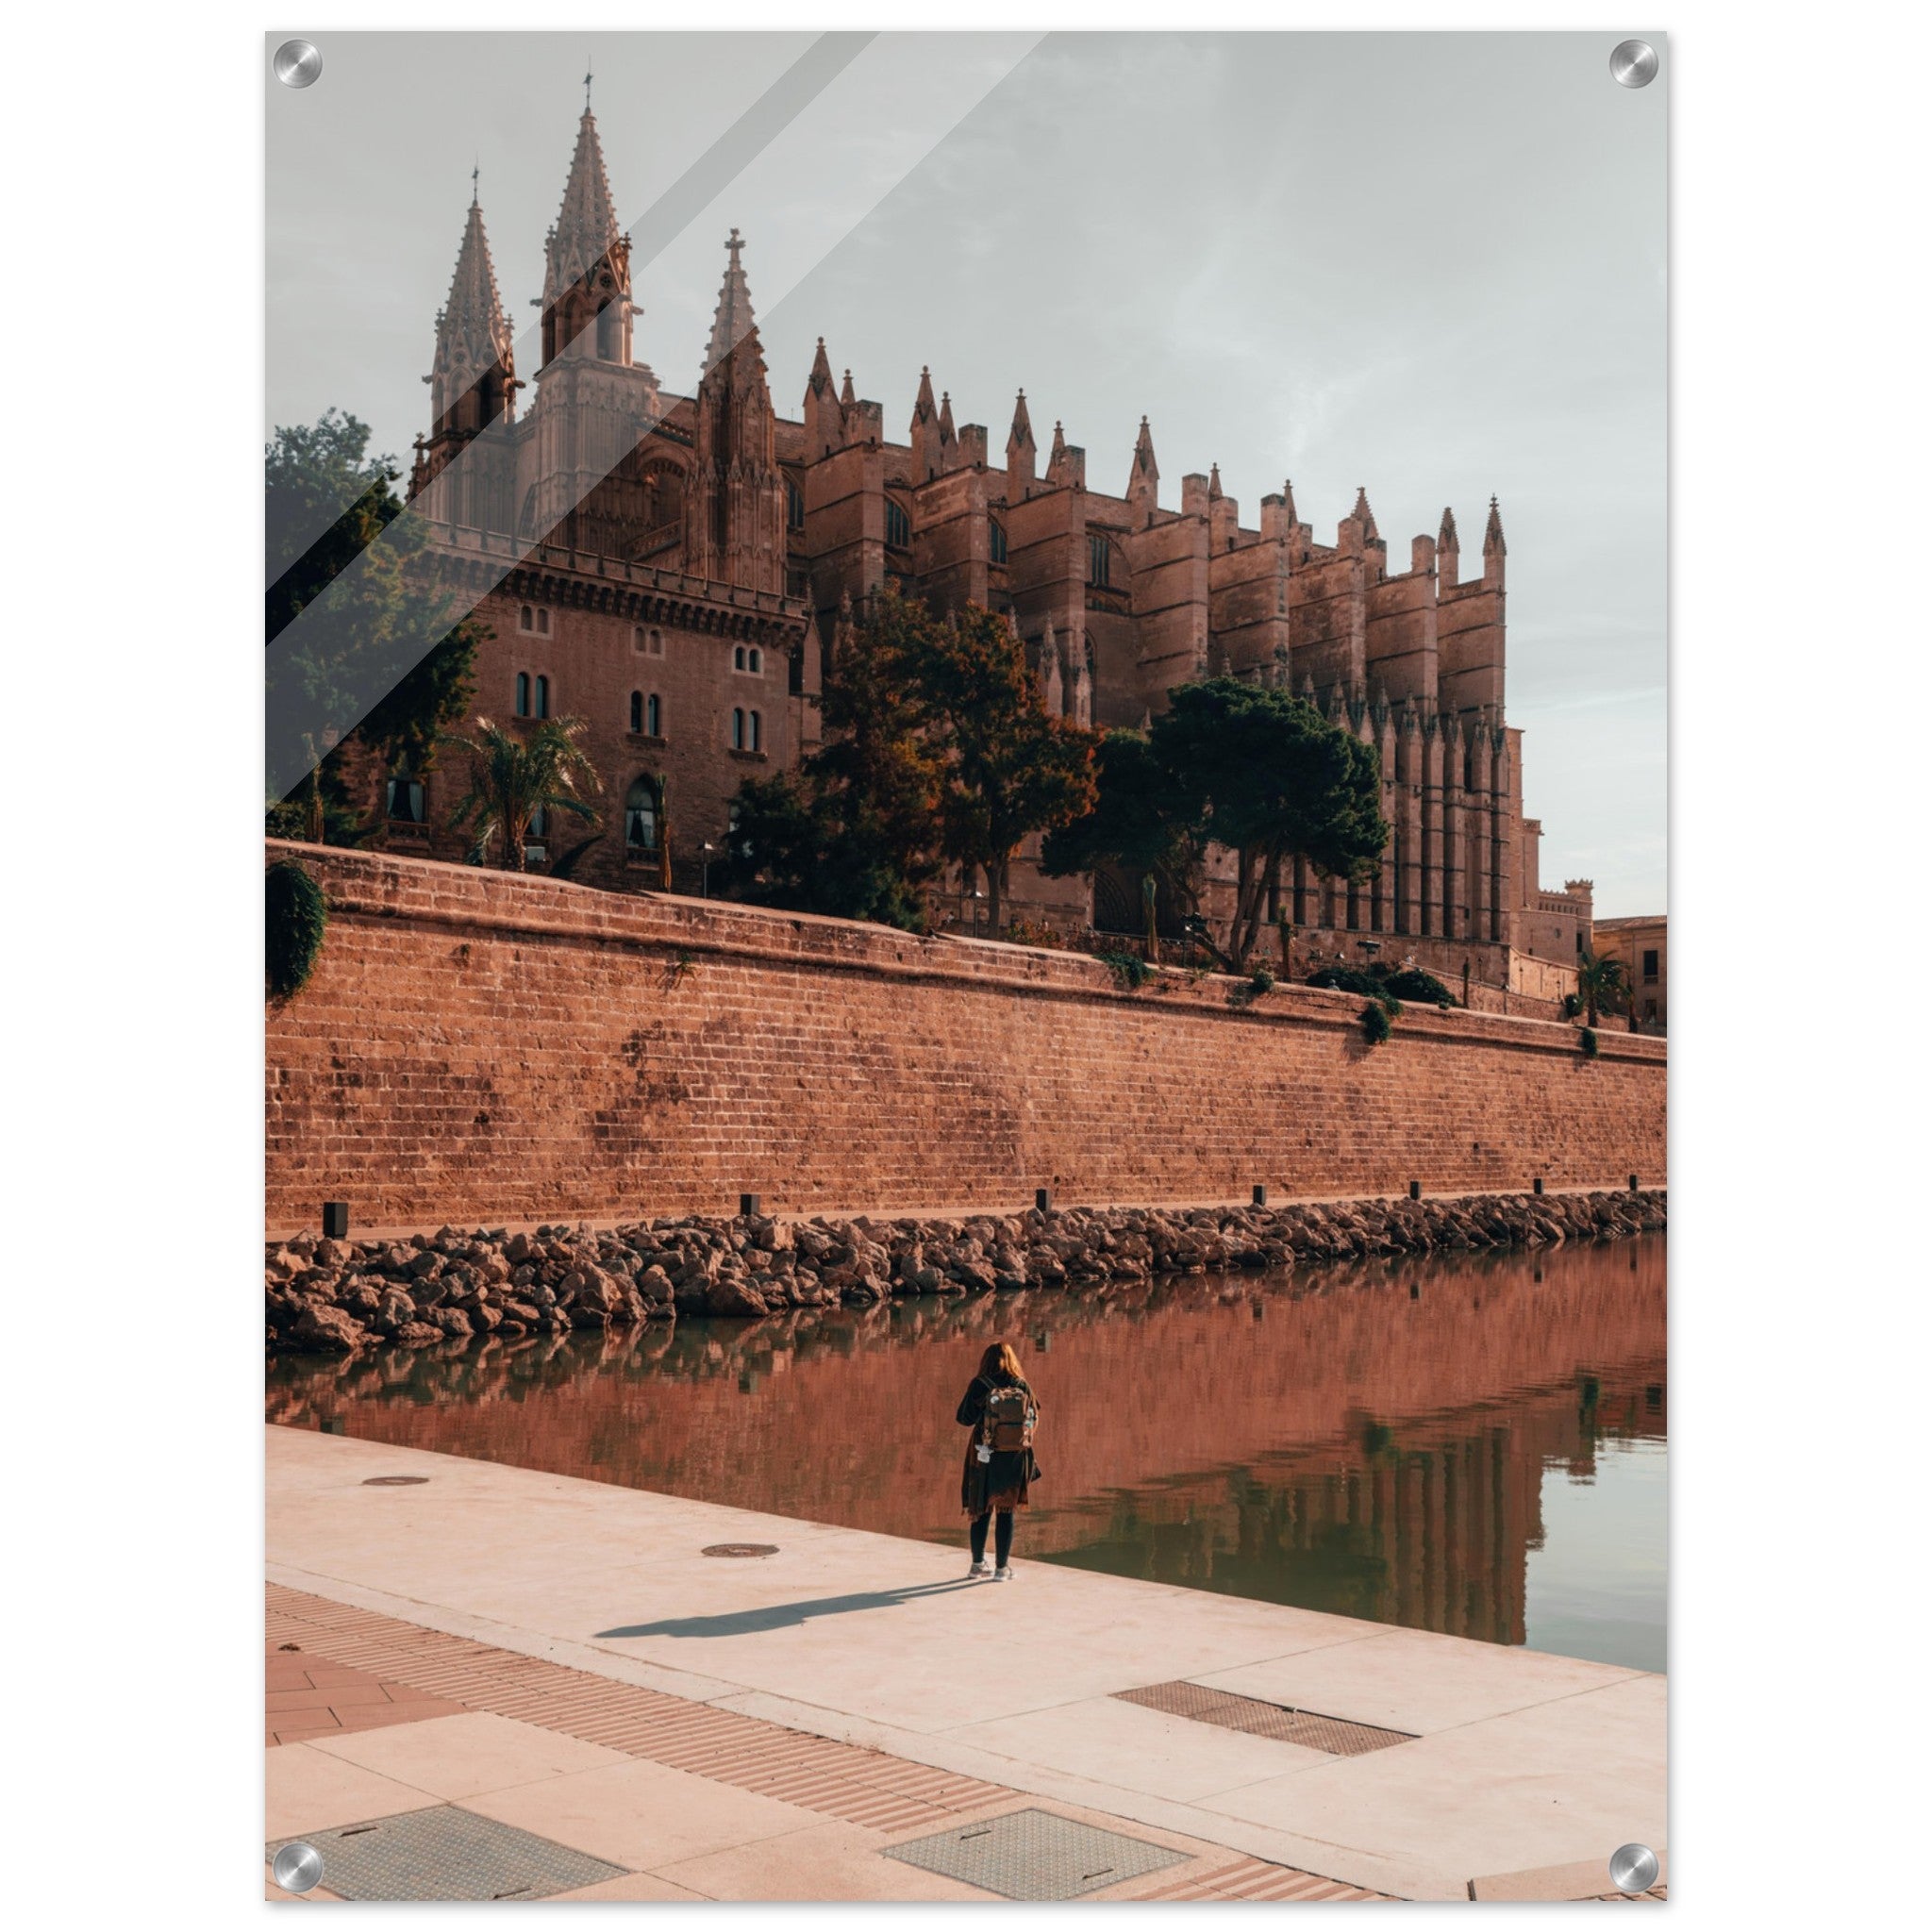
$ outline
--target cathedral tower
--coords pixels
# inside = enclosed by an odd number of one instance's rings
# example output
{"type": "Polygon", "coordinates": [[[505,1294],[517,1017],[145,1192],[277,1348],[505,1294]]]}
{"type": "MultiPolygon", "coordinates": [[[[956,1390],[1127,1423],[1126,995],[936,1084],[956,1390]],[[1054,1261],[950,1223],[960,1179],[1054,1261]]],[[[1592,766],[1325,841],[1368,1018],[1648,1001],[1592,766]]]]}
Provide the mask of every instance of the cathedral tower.
{"type": "Polygon", "coordinates": [[[503,310],[473,175],[473,194],[447,303],[437,318],[433,368],[425,379],[433,389],[429,437],[418,441],[410,491],[423,512],[436,520],[506,531],[510,525],[513,458],[501,433],[489,446],[476,446],[476,440],[492,427],[507,429],[514,412],[515,379],[512,333],[503,310]],[[468,449],[469,454],[457,475],[434,488],[447,467],[468,449]]]}
{"type": "Polygon", "coordinates": [[[734,227],[726,245],[729,262],[721,290],[695,405],[692,474],[684,533],[684,568],[689,575],[713,582],[776,593],[784,588],[785,537],[783,480],[776,461],[774,416],[741,253],[744,244],[734,227]]]}

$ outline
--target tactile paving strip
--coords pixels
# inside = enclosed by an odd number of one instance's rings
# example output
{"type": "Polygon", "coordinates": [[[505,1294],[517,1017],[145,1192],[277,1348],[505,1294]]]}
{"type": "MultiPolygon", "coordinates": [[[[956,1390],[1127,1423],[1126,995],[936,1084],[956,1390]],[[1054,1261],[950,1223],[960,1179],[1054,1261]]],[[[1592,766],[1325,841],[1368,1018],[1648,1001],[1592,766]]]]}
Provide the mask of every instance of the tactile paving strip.
{"type": "Polygon", "coordinates": [[[311,1843],[324,1860],[321,1886],[345,1899],[358,1901],[436,1902],[543,1898],[621,1875],[625,1870],[518,1828],[453,1806],[416,1810],[333,1830],[270,1841],[266,1851],[270,1862],[284,1843],[311,1843]]]}
{"type": "Polygon", "coordinates": [[[1255,1699],[1181,1680],[1113,1693],[1116,1698],[1170,1714],[1342,1757],[1360,1755],[1414,1740],[1413,1735],[1363,1724],[1255,1699]]]}
{"type": "Polygon", "coordinates": [[[883,1855],[1016,1901],[1049,1902],[1070,1900],[1186,1860],[1187,1855],[1164,1846],[1099,1828],[1030,1807],[883,1849],[883,1855]]]}

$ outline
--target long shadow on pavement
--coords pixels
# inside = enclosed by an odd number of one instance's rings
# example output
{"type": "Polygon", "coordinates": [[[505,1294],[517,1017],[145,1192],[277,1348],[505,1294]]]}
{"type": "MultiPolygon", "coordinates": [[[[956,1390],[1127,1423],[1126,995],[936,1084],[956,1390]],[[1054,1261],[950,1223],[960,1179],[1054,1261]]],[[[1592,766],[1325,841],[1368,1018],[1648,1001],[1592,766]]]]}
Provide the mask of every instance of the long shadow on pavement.
{"type": "Polygon", "coordinates": [[[954,1581],[757,1607],[720,1615],[679,1618],[608,1629],[594,1633],[598,1639],[621,1639],[662,1635],[684,1638],[724,1637],[797,1626],[809,1619],[892,1606],[958,1590],[978,1588],[985,1579],[961,1579],[954,1581]]]}

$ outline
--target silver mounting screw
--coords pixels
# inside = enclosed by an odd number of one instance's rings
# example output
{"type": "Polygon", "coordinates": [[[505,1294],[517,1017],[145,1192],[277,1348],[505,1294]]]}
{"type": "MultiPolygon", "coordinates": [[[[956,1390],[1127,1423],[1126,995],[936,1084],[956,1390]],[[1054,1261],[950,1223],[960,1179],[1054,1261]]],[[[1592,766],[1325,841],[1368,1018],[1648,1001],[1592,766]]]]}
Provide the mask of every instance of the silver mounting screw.
{"type": "Polygon", "coordinates": [[[308,87],[319,77],[322,68],[322,58],[318,49],[308,41],[294,39],[280,44],[273,58],[273,66],[276,76],[284,85],[297,89],[308,87]]]}
{"type": "Polygon", "coordinates": [[[305,1894],[319,1883],[323,1874],[323,1860],[321,1855],[313,1845],[300,1840],[289,1842],[278,1849],[273,1860],[272,1871],[275,1883],[284,1890],[305,1894]]]}
{"type": "Polygon", "coordinates": [[[1633,39],[1619,43],[1611,53],[1609,64],[1612,76],[1619,85],[1634,89],[1647,86],[1657,73],[1659,62],[1655,48],[1643,41],[1633,39]]]}
{"type": "Polygon", "coordinates": [[[1657,1853],[1641,1843],[1628,1843],[1620,1847],[1612,1854],[1608,1863],[1610,1877],[1619,1890],[1628,1893],[1639,1893],[1648,1890],[1656,1883],[1660,1867],[1657,1853]]]}

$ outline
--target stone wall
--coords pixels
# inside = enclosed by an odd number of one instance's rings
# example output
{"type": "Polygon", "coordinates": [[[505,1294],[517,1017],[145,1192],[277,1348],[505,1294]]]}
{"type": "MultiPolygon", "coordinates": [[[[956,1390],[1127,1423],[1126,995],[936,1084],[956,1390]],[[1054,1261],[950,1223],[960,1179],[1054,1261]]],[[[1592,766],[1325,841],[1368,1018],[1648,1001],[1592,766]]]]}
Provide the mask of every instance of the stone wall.
{"type": "Polygon", "coordinates": [[[1597,1059],[1580,1055],[1574,1028],[1530,1020],[1407,1008],[1385,1046],[1364,1041],[1357,996],[1284,986],[1250,1001],[1243,983],[1169,972],[1134,991],[1085,958],[665,896],[642,897],[391,856],[270,844],[309,867],[329,898],[329,929],[310,985],[267,1011],[267,1223],[272,1231],[315,1225],[324,1199],[346,1199],[358,1228],[729,1211],[741,1191],[759,1193],[768,1213],[1024,1206],[1041,1186],[1066,1203],[1244,1200],[1253,1182],[1289,1195],[1521,1188],[1539,1174],[1553,1187],[1665,1179],[1665,1050],[1658,1041],[1604,1030],[1597,1059]]]}

